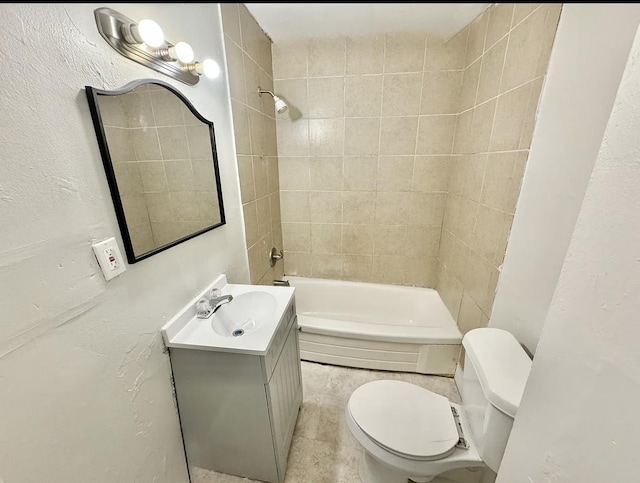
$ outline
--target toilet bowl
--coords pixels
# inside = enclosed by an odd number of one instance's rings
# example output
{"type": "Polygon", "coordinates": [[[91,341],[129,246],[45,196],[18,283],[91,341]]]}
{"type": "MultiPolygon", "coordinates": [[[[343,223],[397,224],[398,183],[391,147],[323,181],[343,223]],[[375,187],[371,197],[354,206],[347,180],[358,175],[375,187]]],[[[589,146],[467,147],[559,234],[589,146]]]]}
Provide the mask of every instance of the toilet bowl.
{"type": "Polygon", "coordinates": [[[461,392],[463,405],[452,403],[445,397],[410,383],[392,380],[373,381],[360,386],[352,393],[346,408],[345,415],[348,427],[364,450],[358,470],[362,483],[407,483],[409,479],[417,483],[429,482],[443,472],[455,469],[487,466],[497,473],[530,369],[531,361],[513,336],[502,329],[485,328],[469,331],[462,340],[466,350],[461,392]]]}
{"type": "MultiPolygon", "coordinates": [[[[439,474],[452,469],[484,465],[472,442],[466,439],[467,448],[458,447],[459,437],[451,407],[460,415],[461,408],[444,397],[410,383],[386,380],[371,382],[359,387],[352,395],[346,409],[347,426],[365,451],[358,470],[363,483],[406,483],[409,478],[419,483],[429,481],[439,474]]],[[[459,418],[464,434],[468,434],[467,424],[464,418],[459,418]]]]}

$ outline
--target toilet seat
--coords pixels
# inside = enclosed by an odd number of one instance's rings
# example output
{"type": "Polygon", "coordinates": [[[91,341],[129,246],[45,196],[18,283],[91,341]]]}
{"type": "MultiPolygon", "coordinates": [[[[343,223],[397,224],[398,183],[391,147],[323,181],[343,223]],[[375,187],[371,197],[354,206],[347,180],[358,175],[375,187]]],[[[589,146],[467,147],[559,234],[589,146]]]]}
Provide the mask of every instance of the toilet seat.
{"type": "Polygon", "coordinates": [[[353,392],[348,404],[349,413],[359,428],[378,445],[397,456],[413,460],[426,461],[442,459],[454,452],[459,438],[450,404],[448,399],[416,385],[400,381],[382,380],[364,384],[353,392]]]}

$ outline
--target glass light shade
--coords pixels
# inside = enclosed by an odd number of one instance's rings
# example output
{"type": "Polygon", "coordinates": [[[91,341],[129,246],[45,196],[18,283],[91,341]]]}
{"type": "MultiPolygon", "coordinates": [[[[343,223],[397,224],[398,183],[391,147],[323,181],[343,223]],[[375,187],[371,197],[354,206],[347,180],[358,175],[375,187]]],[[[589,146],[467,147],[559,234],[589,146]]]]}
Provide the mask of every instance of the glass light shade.
{"type": "Polygon", "coordinates": [[[211,59],[206,59],[201,63],[196,63],[196,72],[201,75],[202,74],[209,78],[217,78],[220,74],[221,70],[217,62],[211,59]]]}
{"type": "Polygon", "coordinates": [[[137,29],[140,39],[150,47],[157,48],[164,44],[164,34],[160,26],[154,21],[150,19],[142,19],[137,25],[137,29]]]}
{"type": "Polygon", "coordinates": [[[178,60],[184,64],[189,64],[193,62],[194,58],[194,52],[191,46],[188,43],[180,41],[174,46],[169,49],[170,56],[178,60]]]}

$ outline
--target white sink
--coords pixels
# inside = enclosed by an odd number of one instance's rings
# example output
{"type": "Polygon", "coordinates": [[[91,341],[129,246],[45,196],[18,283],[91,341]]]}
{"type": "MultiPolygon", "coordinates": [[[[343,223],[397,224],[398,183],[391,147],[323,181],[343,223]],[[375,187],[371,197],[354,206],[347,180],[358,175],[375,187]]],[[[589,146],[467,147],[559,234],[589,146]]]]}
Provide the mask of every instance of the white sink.
{"type": "Polygon", "coordinates": [[[239,337],[246,336],[268,324],[273,319],[277,306],[276,298],[272,294],[261,291],[253,291],[234,297],[232,301],[224,304],[211,316],[211,328],[219,335],[225,337],[239,337]]]}
{"type": "Polygon", "coordinates": [[[235,284],[228,284],[225,275],[220,275],[196,297],[189,302],[181,311],[162,327],[161,331],[166,346],[169,347],[265,355],[274,334],[292,298],[295,288],[289,287],[235,284]],[[210,318],[200,319],[196,317],[195,304],[213,288],[220,288],[220,295],[232,295],[233,301],[223,304],[210,318]]]}

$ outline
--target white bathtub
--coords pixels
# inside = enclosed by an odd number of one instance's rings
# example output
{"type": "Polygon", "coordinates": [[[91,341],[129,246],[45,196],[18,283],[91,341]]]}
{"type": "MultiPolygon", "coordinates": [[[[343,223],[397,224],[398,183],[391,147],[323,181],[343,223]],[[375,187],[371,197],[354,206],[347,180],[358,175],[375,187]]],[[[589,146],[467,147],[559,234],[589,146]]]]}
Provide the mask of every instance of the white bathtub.
{"type": "Polygon", "coordinates": [[[295,297],[300,335],[301,359],[361,368],[412,372],[453,376],[460,351],[462,334],[436,291],[432,289],[287,276],[286,278],[295,289],[295,297]]]}

